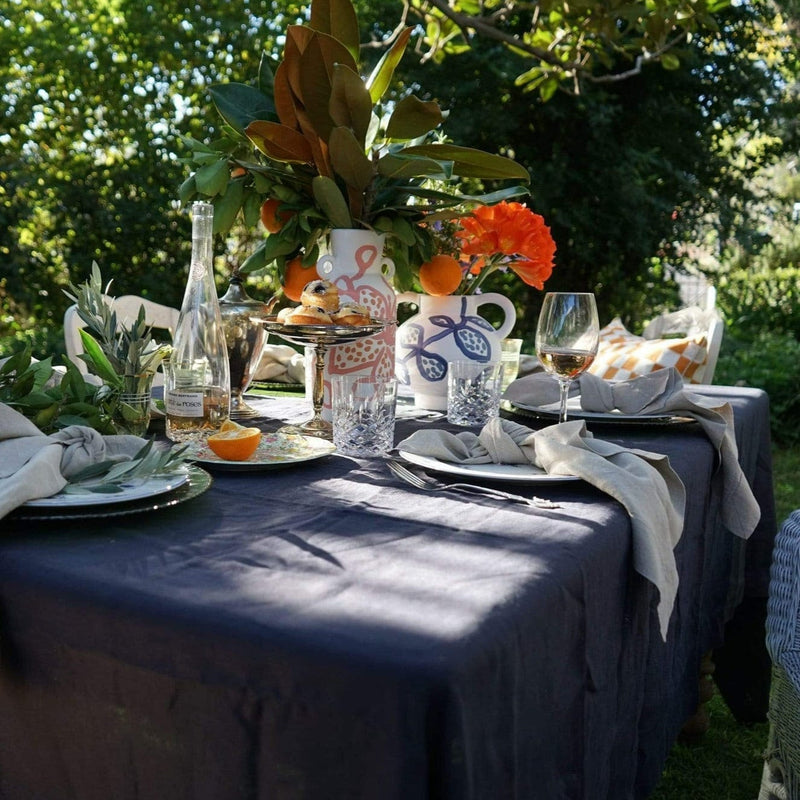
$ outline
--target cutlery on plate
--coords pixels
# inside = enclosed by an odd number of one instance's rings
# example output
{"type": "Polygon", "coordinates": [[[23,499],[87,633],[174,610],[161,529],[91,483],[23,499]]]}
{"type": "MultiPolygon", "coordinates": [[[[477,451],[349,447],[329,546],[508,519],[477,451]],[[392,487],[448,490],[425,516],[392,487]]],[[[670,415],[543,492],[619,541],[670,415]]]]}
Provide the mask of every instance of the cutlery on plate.
{"type": "Polygon", "coordinates": [[[387,463],[390,470],[395,476],[416,488],[426,491],[452,491],[494,498],[541,508],[559,508],[559,504],[537,497],[530,498],[475,484],[463,483],[449,483],[439,480],[419,469],[411,469],[406,464],[391,458],[387,463]]]}

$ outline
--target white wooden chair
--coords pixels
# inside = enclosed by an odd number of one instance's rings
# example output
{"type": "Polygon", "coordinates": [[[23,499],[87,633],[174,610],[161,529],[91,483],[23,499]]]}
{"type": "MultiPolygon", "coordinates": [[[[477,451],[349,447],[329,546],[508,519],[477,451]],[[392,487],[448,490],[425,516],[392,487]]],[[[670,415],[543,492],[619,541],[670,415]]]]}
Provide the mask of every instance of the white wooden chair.
{"type": "MultiPolygon", "coordinates": [[[[174,334],[178,324],[179,310],[135,295],[126,295],[116,298],[105,296],[106,302],[115,309],[120,324],[132,325],[138,317],[140,307],[144,306],[146,323],[157,331],[161,330],[169,332],[170,339],[174,334]]],[[[69,359],[75,363],[82,374],[88,375],[87,365],[78,355],[84,351],[79,331],[84,325],[78,313],[77,306],[73,304],[66,311],[64,317],[64,334],[66,353],[69,359]]],[[[155,376],[154,385],[158,386],[163,385],[163,375],[160,370],[155,376]]]]}
{"type": "Polygon", "coordinates": [[[706,339],[707,357],[705,364],[694,374],[694,382],[704,384],[712,384],[724,332],[724,323],[716,307],[716,289],[706,283],[698,292],[690,295],[684,294],[682,286],[682,298],[691,296],[692,300],[691,304],[672,312],[663,313],[649,322],[641,334],[646,339],[659,339],[675,335],[692,336],[704,334],[706,339]]]}

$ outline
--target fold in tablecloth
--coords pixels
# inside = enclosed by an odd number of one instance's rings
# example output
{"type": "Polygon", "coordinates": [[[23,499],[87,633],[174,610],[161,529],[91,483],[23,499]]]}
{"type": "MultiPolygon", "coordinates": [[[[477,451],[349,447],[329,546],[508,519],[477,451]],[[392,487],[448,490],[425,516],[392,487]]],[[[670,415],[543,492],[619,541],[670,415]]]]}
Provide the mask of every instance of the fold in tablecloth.
{"type": "Polygon", "coordinates": [[[621,502],[630,515],[633,532],[633,567],[657,587],[659,593],[658,614],[661,633],[665,639],[678,585],[678,578],[673,550],[682,533],[685,501],[685,489],[680,479],[670,466],[667,456],[627,448],[594,438],[582,421],[570,421],[535,431],[508,420],[493,419],[477,434],[466,430],[457,434],[435,429],[417,431],[398,445],[399,450],[462,464],[500,463],[513,464],[531,463],[552,475],[575,475],[621,502]]]}
{"type": "Polygon", "coordinates": [[[105,436],[86,426],[70,426],[50,436],[45,435],[29,420],[10,406],[0,403],[0,520],[17,507],[30,500],[49,497],[61,491],[71,477],[87,466],[104,461],[121,461],[131,459],[147,443],[143,438],[126,435],[105,436]]]}
{"type": "MultiPolygon", "coordinates": [[[[704,397],[685,384],[677,370],[668,367],[634,379],[616,382],[608,381],[586,372],[575,383],[575,392],[579,391],[581,407],[586,412],[611,412],[616,410],[629,415],[675,414],[695,419],[701,426],[718,453],[723,499],[721,506],[722,521],[730,532],[747,539],[755,529],[760,517],[760,508],[740,466],[733,422],[733,414],[730,404],[717,398],[704,397]]],[[[557,399],[557,381],[548,375],[533,375],[517,380],[509,386],[505,396],[509,400],[531,405],[545,405],[557,399]]]]}

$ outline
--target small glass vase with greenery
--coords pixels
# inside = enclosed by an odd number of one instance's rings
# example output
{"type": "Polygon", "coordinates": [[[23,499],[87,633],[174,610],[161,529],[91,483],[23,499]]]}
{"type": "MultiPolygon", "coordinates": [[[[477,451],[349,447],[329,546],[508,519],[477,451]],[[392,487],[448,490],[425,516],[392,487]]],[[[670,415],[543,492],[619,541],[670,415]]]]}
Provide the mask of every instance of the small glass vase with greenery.
{"type": "Polygon", "coordinates": [[[90,373],[98,377],[107,389],[101,399],[110,415],[116,432],[142,436],[146,433],[150,421],[152,385],[157,369],[169,352],[169,345],[158,343],[152,338],[151,328],[145,321],[145,311],[141,306],[137,319],[130,325],[124,325],[119,321],[108,296],[109,283],[104,290],[100,268],[93,262],[90,279],[77,286],[69,284],[70,292],[64,292],[76,304],[79,317],[87,327],[79,331],[84,350],[80,356],[86,363],[90,373]]]}

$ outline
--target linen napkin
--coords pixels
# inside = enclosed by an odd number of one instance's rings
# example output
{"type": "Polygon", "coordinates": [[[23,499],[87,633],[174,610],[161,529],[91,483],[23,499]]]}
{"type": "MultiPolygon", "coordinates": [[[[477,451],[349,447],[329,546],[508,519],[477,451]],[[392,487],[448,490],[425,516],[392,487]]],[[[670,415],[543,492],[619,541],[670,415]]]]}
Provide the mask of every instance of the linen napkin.
{"type": "Polygon", "coordinates": [[[680,479],[670,466],[667,456],[634,449],[595,439],[581,420],[570,421],[535,431],[511,421],[498,418],[492,420],[477,434],[467,430],[454,434],[444,430],[428,429],[417,431],[397,446],[399,450],[457,463],[470,464],[494,463],[517,464],[532,463],[551,475],[576,475],[621,502],[631,517],[633,536],[633,561],[635,570],[655,585],[659,592],[658,613],[661,635],[665,639],[678,585],[678,577],[673,550],[682,533],[685,504],[685,489],[680,479]]]}
{"type": "MultiPolygon", "coordinates": [[[[543,371],[539,371],[516,379],[508,386],[503,396],[506,400],[525,406],[534,406],[541,407],[553,404],[553,410],[557,412],[557,405],[559,401],[559,383],[553,375],[543,371]]],[[[571,381],[569,395],[573,397],[578,395],[580,391],[578,381],[571,381]]]]}
{"type": "MultiPolygon", "coordinates": [[[[605,380],[590,373],[584,373],[572,384],[572,396],[579,393],[581,407],[584,411],[599,412],[619,411],[625,414],[675,414],[692,418],[698,422],[717,451],[719,462],[719,474],[722,490],[721,518],[728,530],[742,538],[749,538],[760,519],[760,508],[739,464],[732,410],[730,404],[717,398],[709,398],[692,391],[684,382],[676,368],[665,368],[631,380],[615,382],[605,380]]],[[[518,379],[509,386],[503,397],[522,406],[542,406],[558,401],[557,381],[551,375],[539,374],[518,379]]]]}
{"type": "Polygon", "coordinates": [[[254,374],[254,380],[304,384],[305,380],[305,362],[304,355],[288,345],[266,345],[254,374]]]}
{"type": "Polygon", "coordinates": [[[739,463],[735,436],[733,412],[729,403],[716,398],[705,397],[692,391],[683,381],[677,370],[670,368],[656,371],[638,378],[613,383],[586,372],[580,378],[581,406],[586,411],[610,411],[616,409],[626,414],[649,414],[672,413],[693,418],[699,423],[718,453],[723,495],[721,506],[721,519],[729,531],[742,538],[748,538],[755,529],[760,517],[760,508],[739,463]]]}
{"type": "Polygon", "coordinates": [[[130,460],[146,443],[144,439],[127,435],[104,436],[92,429],[84,426],[70,426],[50,436],[45,435],[28,419],[8,405],[0,404],[0,520],[17,507],[30,500],[52,496],[62,490],[70,478],[88,465],[101,462],[130,460]]]}

